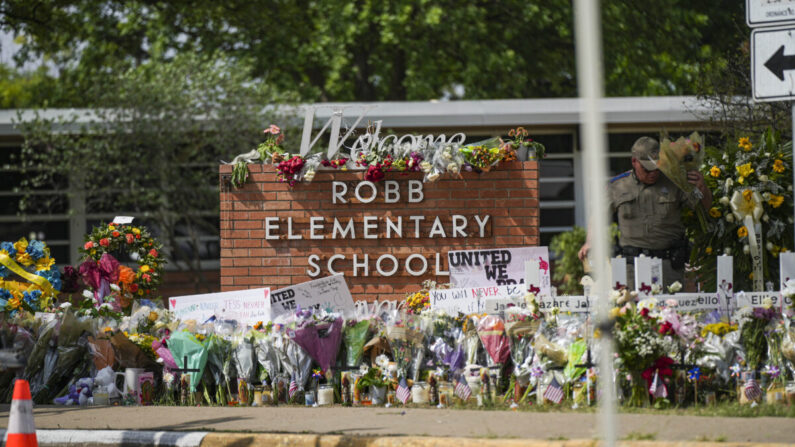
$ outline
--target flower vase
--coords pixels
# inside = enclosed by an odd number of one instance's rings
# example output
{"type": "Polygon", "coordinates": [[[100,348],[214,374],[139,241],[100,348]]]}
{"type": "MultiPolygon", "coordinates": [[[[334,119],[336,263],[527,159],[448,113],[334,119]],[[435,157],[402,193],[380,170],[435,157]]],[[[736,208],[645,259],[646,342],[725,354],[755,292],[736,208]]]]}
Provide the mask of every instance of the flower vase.
{"type": "Polygon", "coordinates": [[[529,149],[527,145],[523,144],[519,145],[517,149],[515,150],[517,159],[519,161],[527,161],[528,159],[528,151],[529,149]]]}
{"type": "Polygon", "coordinates": [[[533,147],[528,147],[527,154],[527,161],[536,161],[537,159],[537,152],[535,148],[533,147]]]}
{"type": "Polygon", "coordinates": [[[386,387],[380,387],[370,386],[370,394],[372,405],[383,405],[385,401],[386,391],[386,387]]]}
{"type": "Polygon", "coordinates": [[[650,405],[649,394],[646,382],[642,375],[642,371],[634,371],[630,373],[630,395],[626,402],[627,406],[632,407],[647,407],[650,405]]]}

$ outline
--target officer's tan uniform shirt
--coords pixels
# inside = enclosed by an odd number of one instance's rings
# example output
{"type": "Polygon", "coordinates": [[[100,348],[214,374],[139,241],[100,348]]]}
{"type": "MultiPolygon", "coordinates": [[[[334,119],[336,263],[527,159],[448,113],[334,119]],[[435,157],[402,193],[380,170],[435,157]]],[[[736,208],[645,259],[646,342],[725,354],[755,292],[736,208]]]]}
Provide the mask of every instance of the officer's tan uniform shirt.
{"type": "Polygon", "coordinates": [[[629,246],[648,249],[668,249],[675,241],[683,239],[684,227],[681,218],[681,209],[686,202],[684,193],[662,174],[655,184],[649,185],[639,182],[632,171],[630,173],[620,176],[611,181],[608,189],[611,212],[618,214],[619,244],[624,247],[629,246]]]}

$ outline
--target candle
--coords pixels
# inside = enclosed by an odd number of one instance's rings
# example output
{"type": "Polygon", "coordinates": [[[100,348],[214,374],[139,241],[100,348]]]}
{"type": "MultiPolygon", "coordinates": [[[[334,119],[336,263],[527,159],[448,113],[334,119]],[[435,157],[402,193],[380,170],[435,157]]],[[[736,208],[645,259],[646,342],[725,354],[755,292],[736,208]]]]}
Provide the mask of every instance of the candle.
{"type": "Polygon", "coordinates": [[[334,402],[334,389],[330,386],[320,386],[318,390],[317,397],[317,405],[332,405],[334,402]]]}
{"type": "Polygon", "coordinates": [[[424,382],[416,382],[413,386],[411,391],[412,397],[412,401],[417,404],[427,404],[429,401],[429,390],[428,385],[424,382]]]}

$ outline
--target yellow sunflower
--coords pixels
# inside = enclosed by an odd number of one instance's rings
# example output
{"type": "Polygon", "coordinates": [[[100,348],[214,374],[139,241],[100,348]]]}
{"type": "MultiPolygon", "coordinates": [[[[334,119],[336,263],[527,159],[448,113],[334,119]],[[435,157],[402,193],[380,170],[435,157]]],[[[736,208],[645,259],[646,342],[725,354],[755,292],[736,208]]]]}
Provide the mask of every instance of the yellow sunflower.
{"type": "Polygon", "coordinates": [[[712,166],[710,170],[710,175],[715,178],[719,177],[721,173],[721,169],[720,168],[716,166],[712,166]]]}
{"type": "Polygon", "coordinates": [[[741,226],[737,231],[737,236],[741,238],[747,237],[748,235],[748,231],[746,227],[745,226],[741,226]]]}
{"type": "Polygon", "coordinates": [[[774,171],[778,173],[782,173],[785,171],[785,167],[783,161],[780,159],[776,159],[774,162],[772,167],[774,171]]]}

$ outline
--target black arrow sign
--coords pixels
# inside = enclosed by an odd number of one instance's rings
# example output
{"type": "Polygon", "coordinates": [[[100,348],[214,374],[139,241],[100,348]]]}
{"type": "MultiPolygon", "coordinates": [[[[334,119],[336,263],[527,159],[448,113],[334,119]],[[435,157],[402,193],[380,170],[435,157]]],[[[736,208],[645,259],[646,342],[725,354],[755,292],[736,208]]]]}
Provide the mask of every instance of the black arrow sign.
{"type": "Polygon", "coordinates": [[[784,45],[782,45],[768,60],[764,65],[777,77],[782,81],[784,81],[784,70],[791,70],[795,69],[795,55],[784,55],[784,45]]]}

